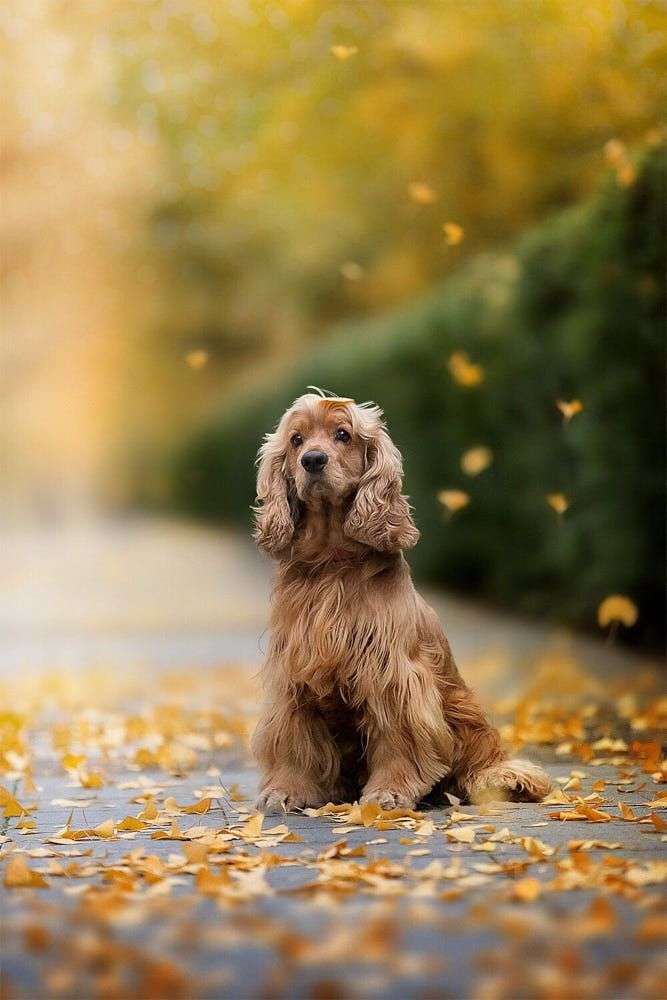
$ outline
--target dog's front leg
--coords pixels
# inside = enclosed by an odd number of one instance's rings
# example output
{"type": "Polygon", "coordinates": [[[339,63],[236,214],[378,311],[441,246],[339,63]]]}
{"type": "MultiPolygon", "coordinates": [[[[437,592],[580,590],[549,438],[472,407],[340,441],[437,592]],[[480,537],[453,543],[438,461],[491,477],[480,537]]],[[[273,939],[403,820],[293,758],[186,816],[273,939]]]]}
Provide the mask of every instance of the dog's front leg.
{"type": "Polygon", "coordinates": [[[379,702],[370,701],[367,707],[366,728],[368,743],[369,778],[362,792],[361,803],[376,802],[384,809],[403,808],[414,809],[417,804],[436,784],[450,773],[454,750],[454,738],[445,720],[438,692],[428,676],[420,672],[414,685],[408,684],[408,698],[403,691],[392,697],[390,692],[379,702]]]}
{"type": "Polygon", "coordinates": [[[333,798],[340,771],[340,757],[338,749],[323,718],[312,704],[296,702],[293,697],[274,702],[259,723],[252,739],[252,750],[263,772],[260,794],[255,805],[260,812],[269,813],[321,806],[333,798]]]}

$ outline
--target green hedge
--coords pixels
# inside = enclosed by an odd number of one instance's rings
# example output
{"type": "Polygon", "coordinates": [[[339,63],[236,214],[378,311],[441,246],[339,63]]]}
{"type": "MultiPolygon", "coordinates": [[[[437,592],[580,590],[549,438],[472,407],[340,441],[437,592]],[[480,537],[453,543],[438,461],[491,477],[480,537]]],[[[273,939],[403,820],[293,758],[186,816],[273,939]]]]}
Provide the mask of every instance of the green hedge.
{"type": "Polygon", "coordinates": [[[664,149],[655,149],[642,160],[635,184],[624,189],[610,178],[595,200],[550,221],[526,236],[511,254],[479,257],[430,297],[397,314],[353,326],[296,361],[289,375],[276,379],[257,395],[239,401],[185,444],[174,462],[172,480],[177,508],[205,517],[246,523],[254,492],[254,457],[263,431],[273,427],[287,404],[311,383],[360,400],[375,399],[384,407],[392,434],[405,456],[406,483],[423,536],[410,561],[421,576],[525,612],[594,627],[597,604],[611,592],[627,593],[640,607],[640,621],[628,638],[655,646],[663,637],[665,436],[664,431],[664,205],[666,182],[664,149]],[[475,389],[455,383],[446,366],[451,353],[460,349],[485,368],[485,381],[475,389]],[[475,478],[465,477],[459,465],[462,452],[480,443],[493,449],[494,465],[475,478]],[[438,489],[462,488],[472,496],[468,507],[447,520],[436,498],[438,489]],[[554,401],[581,398],[584,411],[565,426],[554,401]],[[545,502],[546,493],[565,492],[572,504],[561,521],[545,502]]]}

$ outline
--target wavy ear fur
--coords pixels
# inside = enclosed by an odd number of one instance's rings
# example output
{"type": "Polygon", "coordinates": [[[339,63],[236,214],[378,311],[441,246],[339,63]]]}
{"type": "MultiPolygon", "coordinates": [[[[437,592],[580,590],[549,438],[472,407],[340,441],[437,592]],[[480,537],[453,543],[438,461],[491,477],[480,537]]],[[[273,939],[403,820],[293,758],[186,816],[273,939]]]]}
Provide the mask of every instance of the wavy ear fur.
{"type": "Polygon", "coordinates": [[[257,505],[253,508],[255,516],[255,528],[253,536],[258,546],[274,558],[278,558],[291,543],[295,527],[295,501],[284,472],[285,453],[280,443],[278,431],[267,435],[259,451],[258,460],[257,493],[257,505]]]}
{"type": "Polygon", "coordinates": [[[412,519],[407,498],[401,494],[403,472],[401,455],[389,436],[377,413],[375,426],[368,439],[367,450],[367,468],[361,479],[353,502],[344,525],[344,531],[347,536],[361,543],[383,552],[397,552],[414,546],[419,539],[419,532],[412,519]]]}

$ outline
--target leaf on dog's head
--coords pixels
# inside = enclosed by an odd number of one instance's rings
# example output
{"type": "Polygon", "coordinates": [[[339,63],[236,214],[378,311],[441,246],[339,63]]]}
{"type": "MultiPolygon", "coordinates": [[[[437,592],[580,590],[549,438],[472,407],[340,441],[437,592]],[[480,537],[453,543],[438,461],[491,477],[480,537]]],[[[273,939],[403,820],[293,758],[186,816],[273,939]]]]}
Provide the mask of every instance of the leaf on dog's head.
{"type": "Polygon", "coordinates": [[[353,398],[339,397],[324,397],[319,401],[321,405],[324,405],[333,408],[345,405],[353,404],[354,402],[353,398]]]}

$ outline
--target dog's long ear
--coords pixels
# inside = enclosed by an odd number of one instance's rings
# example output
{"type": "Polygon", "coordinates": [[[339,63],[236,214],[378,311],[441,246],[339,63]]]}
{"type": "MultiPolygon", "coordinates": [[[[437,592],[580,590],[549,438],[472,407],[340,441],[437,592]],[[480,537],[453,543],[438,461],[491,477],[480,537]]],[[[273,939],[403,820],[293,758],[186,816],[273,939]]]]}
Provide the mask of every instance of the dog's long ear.
{"type": "Polygon", "coordinates": [[[413,547],[419,539],[419,532],[412,519],[407,498],[401,494],[403,473],[401,454],[392,442],[378,415],[375,428],[367,443],[367,467],[361,479],[351,508],[344,524],[344,531],[347,536],[380,551],[394,552],[413,547]]]}
{"type": "Polygon", "coordinates": [[[284,471],[285,453],[280,441],[279,431],[266,435],[258,454],[257,505],[253,508],[255,516],[254,538],[259,547],[275,558],[279,557],[290,545],[294,533],[295,523],[294,504],[290,501],[289,488],[284,471]]]}

